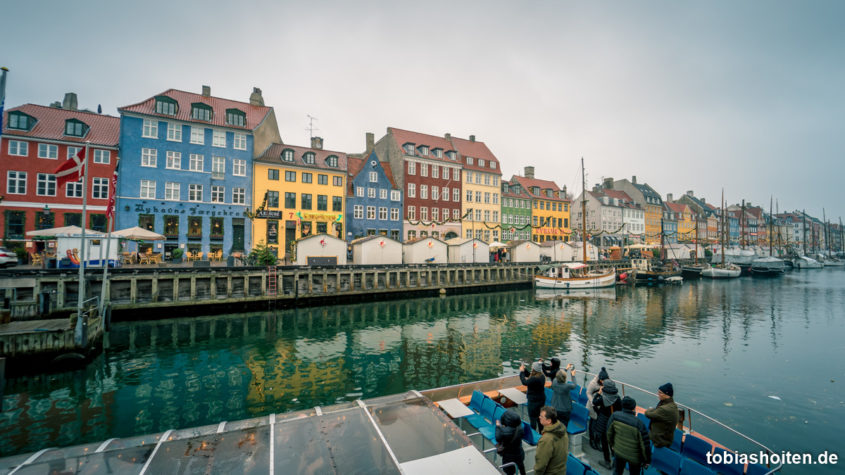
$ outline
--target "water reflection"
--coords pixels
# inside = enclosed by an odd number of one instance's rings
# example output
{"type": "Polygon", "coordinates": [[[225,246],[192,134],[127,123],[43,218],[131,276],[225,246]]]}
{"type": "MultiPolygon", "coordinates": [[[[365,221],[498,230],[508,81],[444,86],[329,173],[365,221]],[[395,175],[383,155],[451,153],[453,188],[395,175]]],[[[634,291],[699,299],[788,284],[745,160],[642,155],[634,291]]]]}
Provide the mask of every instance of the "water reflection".
{"type": "Polygon", "coordinates": [[[781,279],[765,280],[739,279],[732,282],[700,281],[672,287],[622,287],[590,295],[521,291],[328,307],[117,324],[109,336],[106,352],[81,371],[8,380],[0,420],[0,452],[5,455],[79,443],[215,423],[345,401],[488,378],[514,372],[520,361],[558,356],[592,371],[604,365],[647,387],[668,375],[690,387],[683,400],[708,405],[715,411],[724,410],[722,395],[709,392],[708,377],[724,379],[749,373],[761,359],[777,359],[784,339],[795,334],[791,321],[812,334],[840,330],[844,302],[842,277],[830,281],[798,273],[781,279]],[[696,375],[718,360],[721,373],[696,375]]]}

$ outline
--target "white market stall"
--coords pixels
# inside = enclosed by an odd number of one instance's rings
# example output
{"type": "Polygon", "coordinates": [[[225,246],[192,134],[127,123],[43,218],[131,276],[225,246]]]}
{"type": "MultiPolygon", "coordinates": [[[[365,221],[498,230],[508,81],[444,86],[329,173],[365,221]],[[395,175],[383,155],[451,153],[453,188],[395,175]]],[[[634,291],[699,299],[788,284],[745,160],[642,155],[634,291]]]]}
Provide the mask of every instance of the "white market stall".
{"type": "Polygon", "coordinates": [[[536,242],[524,240],[518,240],[509,242],[509,250],[510,262],[540,262],[540,245],[536,242]]]}
{"type": "Polygon", "coordinates": [[[403,243],[403,263],[408,264],[444,264],[448,262],[447,255],[447,249],[448,247],[446,243],[438,239],[430,237],[425,237],[403,243]]]}
{"type": "MultiPolygon", "coordinates": [[[[66,226],[39,230],[28,231],[26,235],[32,239],[55,242],[55,255],[58,267],[78,267],[82,254],[82,228],[75,226],[66,226]]],[[[106,256],[107,239],[105,234],[94,230],[86,229],[85,234],[86,247],[85,252],[86,267],[93,267],[100,266],[102,261],[108,260],[113,267],[119,261],[118,255],[119,247],[119,237],[113,236],[106,256]]]]}
{"type": "Polygon", "coordinates": [[[557,262],[566,260],[570,253],[569,246],[563,240],[557,240],[553,241],[546,241],[540,244],[540,257],[547,257],[552,262],[557,262]]]}
{"type": "MultiPolygon", "coordinates": [[[[583,244],[580,242],[570,242],[566,243],[565,255],[562,260],[565,261],[577,261],[579,262],[583,260],[583,244]]],[[[590,261],[594,261],[598,260],[598,248],[594,245],[588,242],[587,245],[587,259],[590,261]]]]}
{"type": "Polygon", "coordinates": [[[453,264],[458,263],[488,263],[490,260],[490,246],[483,241],[476,239],[458,238],[454,238],[446,241],[448,248],[448,262],[453,264]]]}
{"type": "Polygon", "coordinates": [[[299,239],[296,243],[296,257],[294,263],[296,265],[346,265],[347,261],[347,243],[343,240],[327,234],[316,234],[299,239]]]}
{"type": "Polygon", "coordinates": [[[353,263],[357,265],[377,265],[402,264],[402,244],[399,242],[385,236],[379,235],[374,235],[357,239],[352,241],[352,249],[353,263]]]}

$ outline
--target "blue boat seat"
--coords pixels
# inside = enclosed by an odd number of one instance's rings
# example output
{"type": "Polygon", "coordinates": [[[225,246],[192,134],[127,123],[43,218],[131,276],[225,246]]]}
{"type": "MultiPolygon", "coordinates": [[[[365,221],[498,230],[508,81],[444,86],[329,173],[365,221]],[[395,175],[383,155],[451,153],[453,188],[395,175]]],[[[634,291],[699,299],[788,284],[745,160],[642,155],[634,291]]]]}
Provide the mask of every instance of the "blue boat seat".
{"type": "Polygon", "coordinates": [[[702,439],[691,434],[687,434],[684,439],[683,445],[681,453],[684,457],[695,461],[706,466],[707,462],[706,454],[712,451],[713,447],[712,444],[702,439]]]}
{"type": "Polygon", "coordinates": [[[682,449],[682,446],[684,434],[680,429],[675,429],[672,443],[669,448],[674,451],[680,453],[682,449]]]}
{"type": "Polygon", "coordinates": [[[653,451],[651,466],[645,471],[646,474],[653,475],[665,474],[670,475],[678,475],[680,471],[683,460],[680,454],[667,448],[655,448],[653,451]]]}
{"type": "Polygon", "coordinates": [[[587,469],[585,465],[577,458],[570,454],[569,453],[566,465],[566,475],[584,475],[587,469]]]}
{"type": "Polygon", "coordinates": [[[470,409],[477,413],[481,412],[481,406],[483,401],[486,396],[480,391],[474,390],[472,394],[470,402],[468,406],[470,409]]]}
{"type": "Polygon", "coordinates": [[[685,459],[681,467],[680,475],[714,475],[717,473],[712,470],[690,459],[685,459]]]}
{"type": "Polygon", "coordinates": [[[585,475],[600,475],[599,473],[594,470],[590,468],[588,468],[585,473],[585,475]]]}
{"type": "Polygon", "coordinates": [[[491,418],[493,409],[496,404],[491,398],[485,396],[481,404],[481,409],[478,414],[469,415],[465,419],[469,424],[476,428],[484,427],[490,424],[485,418],[485,414],[488,410],[491,418]]]}
{"type": "Polygon", "coordinates": [[[550,406],[551,406],[551,402],[554,394],[551,388],[550,387],[546,387],[545,389],[544,387],[545,397],[545,405],[550,406]]]}
{"type": "Polygon", "coordinates": [[[589,413],[585,407],[579,404],[573,404],[573,408],[567,428],[567,433],[571,435],[579,434],[585,432],[588,424],[589,417],[589,413]]]}
{"type": "Polygon", "coordinates": [[[582,405],[586,406],[588,402],[588,397],[586,389],[582,387],[579,393],[577,400],[578,403],[582,405]]]}
{"type": "Polygon", "coordinates": [[[581,386],[577,385],[576,384],[575,388],[570,391],[570,399],[577,402],[579,397],[579,395],[582,389],[581,386]]]}
{"type": "Polygon", "coordinates": [[[642,413],[637,413],[637,418],[642,421],[647,429],[650,428],[650,424],[651,420],[642,413]]]}
{"type": "Polygon", "coordinates": [[[708,467],[724,475],[743,475],[745,467],[745,465],[741,463],[735,462],[729,464],[724,462],[725,458],[724,457],[727,453],[734,454],[721,447],[715,446],[713,451],[713,455],[720,454],[721,456],[722,463],[708,465],[708,467]]]}
{"type": "Polygon", "coordinates": [[[523,421],[523,440],[531,446],[535,446],[539,443],[540,435],[536,430],[532,429],[528,422],[523,421]]]}

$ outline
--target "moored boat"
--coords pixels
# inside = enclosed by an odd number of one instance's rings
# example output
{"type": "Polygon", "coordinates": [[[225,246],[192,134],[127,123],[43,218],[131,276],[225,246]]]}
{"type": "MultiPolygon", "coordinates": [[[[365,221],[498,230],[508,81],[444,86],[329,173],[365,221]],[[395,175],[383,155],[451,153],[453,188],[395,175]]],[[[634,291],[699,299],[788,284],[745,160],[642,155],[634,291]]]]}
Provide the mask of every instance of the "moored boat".
{"type": "Polygon", "coordinates": [[[701,277],[701,272],[709,266],[705,264],[688,264],[681,266],[681,276],[685,279],[697,279],[701,277]]]}
{"type": "Polygon", "coordinates": [[[717,279],[734,278],[741,276],[741,268],[735,264],[727,264],[725,265],[714,265],[702,271],[702,277],[717,279]]]}
{"type": "Polygon", "coordinates": [[[535,286],[539,288],[552,289],[584,289],[610,287],[616,284],[616,272],[614,268],[606,271],[591,271],[587,265],[582,263],[564,263],[562,264],[548,266],[544,273],[534,276],[535,286]]]}
{"type": "Polygon", "coordinates": [[[657,284],[664,283],[669,279],[675,277],[681,277],[681,271],[673,266],[653,266],[650,259],[632,259],[632,273],[635,284],[657,284]]]}
{"type": "Polygon", "coordinates": [[[763,257],[760,257],[751,262],[751,274],[757,276],[777,276],[782,275],[785,271],[785,265],[783,260],[772,256],[767,256],[763,257]]]}
{"type": "Polygon", "coordinates": [[[821,263],[816,260],[806,256],[797,256],[793,261],[794,268],[801,269],[820,269],[824,267],[822,263],[821,263]]]}

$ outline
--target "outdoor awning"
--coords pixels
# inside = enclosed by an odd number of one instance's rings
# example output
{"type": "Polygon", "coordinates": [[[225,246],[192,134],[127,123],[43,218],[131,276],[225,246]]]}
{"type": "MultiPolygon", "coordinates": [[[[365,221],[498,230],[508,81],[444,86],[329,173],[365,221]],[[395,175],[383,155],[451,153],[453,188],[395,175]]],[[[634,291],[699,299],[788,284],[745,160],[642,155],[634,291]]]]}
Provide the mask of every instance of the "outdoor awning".
{"type": "MultiPolygon", "coordinates": [[[[75,226],[65,226],[39,230],[35,230],[26,232],[26,236],[34,238],[50,238],[60,236],[81,236],[82,228],[75,226]]],[[[103,233],[89,229],[85,230],[86,235],[97,236],[103,236],[103,233]]]]}
{"type": "Polygon", "coordinates": [[[137,226],[117,231],[111,233],[112,236],[116,236],[131,240],[138,240],[149,241],[164,240],[165,236],[142,228],[137,226]]]}

